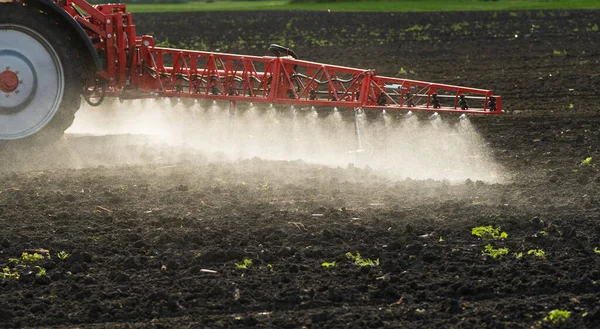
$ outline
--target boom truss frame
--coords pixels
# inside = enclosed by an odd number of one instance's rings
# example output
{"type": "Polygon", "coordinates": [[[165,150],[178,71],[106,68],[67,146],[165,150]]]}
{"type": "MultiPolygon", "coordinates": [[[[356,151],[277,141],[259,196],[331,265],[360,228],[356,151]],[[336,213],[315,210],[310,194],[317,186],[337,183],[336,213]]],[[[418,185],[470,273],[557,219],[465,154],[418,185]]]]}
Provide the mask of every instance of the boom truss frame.
{"type": "Polygon", "coordinates": [[[171,97],[281,104],[389,110],[473,113],[478,114],[503,114],[500,97],[488,90],[380,76],[374,71],[298,60],[290,56],[262,57],[157,47],[152,36],[137,37],[131,14],[126,12],[126,4],[91,5],[84,0],[53,0],[72,16],[85,29],[105,66],[96,72],[98,79],[86,88],[88,94],[99,94],[127,99],[158,97],[171,97]]]}

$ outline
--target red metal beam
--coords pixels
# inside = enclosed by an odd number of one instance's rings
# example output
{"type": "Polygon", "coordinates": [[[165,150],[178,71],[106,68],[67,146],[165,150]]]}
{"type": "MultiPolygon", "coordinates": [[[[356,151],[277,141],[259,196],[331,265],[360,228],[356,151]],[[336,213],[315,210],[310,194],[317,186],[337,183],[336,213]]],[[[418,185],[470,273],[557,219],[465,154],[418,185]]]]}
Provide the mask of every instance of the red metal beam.
{"type": "Polygon", "coordinates": [[[390,110],[452,112],[486,114],[503,114],[500,97],[488,90],[379,76],[374,71],[293,59],[289,57],[261,57],[156,47],[151,36],[136,37],[135,28],[124,4],[91,5],[83,0],[64,0],[62,5],[88,32],[105,62],[105,69],[98,72],[98,76],[107,80],[107,95],[126,98],[163,97],[173,97],[287,104],[390,110]],[[75,10],[75,6],[82,9],[84,14],[75,10]]]}

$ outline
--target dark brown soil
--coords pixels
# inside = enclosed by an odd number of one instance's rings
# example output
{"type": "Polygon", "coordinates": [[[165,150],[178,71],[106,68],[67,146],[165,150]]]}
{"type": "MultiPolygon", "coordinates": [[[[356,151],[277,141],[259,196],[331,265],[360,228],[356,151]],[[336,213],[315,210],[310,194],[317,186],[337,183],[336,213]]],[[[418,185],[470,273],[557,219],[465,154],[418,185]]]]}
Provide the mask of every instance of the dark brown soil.
{"type": "Polygon", "coordinates": [[[499,163],[512,175],[508,183],[387,180],[368,168],[312,166],[301,161],[244,160],[232,163],[216,161],[212,156],[183,148],[174,149],[131,142],[132,136],[69,137],[50,150],[0,155],[0,266],[20,274],[19,280],[0,279],[0,327],[81,327],[305,328],[595,328],[600,327],[600,254],[593,251],[600,246],[600,118],[597,108],[599,86],[597,12],[544,11],[540,12],[392,14],[283,13],[236,13],[137,15],[138,30],[177,44],[196,34],[208,49],[263,54],[265,46],[283,35],[308,60],[378,68],[381,74],[396,75],[402,66],[411,78],[493,89],[505,99],[506,116],[471,118],[499,163]],[[470,234],[473,226],[499,226],[509,237],[503,240],[483,240],[470,234]],[[542,320],[554,308],[572,312],[567,322],[554,324],[542,320]],[[510,249],[507,256],[495,259],[481,254],[486,244],[510,249]],[[358,266],[345,256],[349,252],[380,261],[376,266],[358,266]],[[25,252],[52,256],[30,263],[9,261],[25,252]],[[235,265],[247,257],[253,264],[244,270],[235,265]],[[546,252],[542,258],[527,253],[533,249],[546,252]],[[323,262],[336,262],[334,267],[322,267],[323,262]],[[69,255],[65,260],[57,256],[62,250],[69,255]]]}

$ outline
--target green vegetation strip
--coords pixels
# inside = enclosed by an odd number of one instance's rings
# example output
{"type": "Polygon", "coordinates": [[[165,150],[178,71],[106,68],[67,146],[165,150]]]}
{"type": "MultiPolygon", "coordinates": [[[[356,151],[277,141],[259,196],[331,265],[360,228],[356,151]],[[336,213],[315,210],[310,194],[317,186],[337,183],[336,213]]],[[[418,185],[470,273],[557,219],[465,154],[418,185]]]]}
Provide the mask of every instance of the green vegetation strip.
{"type": "Polygon", "coordinates": [[[410,12],[466,11],[523,10],[564,9],[600,9],[600,0],[504,0],[493,1],[473,0],[416,0],[382,1],[350,1],[330,3],[316,2],[292,2],[288,0],[281,1],[220,1],[208,2],[204,1],[177,3],[147,4],[128,4],[128,11],[133,13],[152,12],[182,12],[205,11],[244,11],[267,10],[292,10],[325,11],[329,10],[333,12],[346,11],[410,12]]]}

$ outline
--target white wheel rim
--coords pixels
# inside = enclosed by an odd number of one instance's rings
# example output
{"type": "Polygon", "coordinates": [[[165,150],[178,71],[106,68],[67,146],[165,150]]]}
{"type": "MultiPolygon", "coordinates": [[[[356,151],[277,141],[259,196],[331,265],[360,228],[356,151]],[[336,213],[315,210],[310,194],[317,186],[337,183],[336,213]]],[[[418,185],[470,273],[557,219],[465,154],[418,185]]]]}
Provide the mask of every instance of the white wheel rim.
{"type": "Polygon", "coordinates": [[[0,82],[0,140],[9,140],[20,139],[35,134],[48,124],[60,109],[65,85],[64,71],[58,55],[48,41],[37,32],[27,27],[10,24],[0,24],[0,75],[13,77],[18,75],[18,88],[3,88],[0,82]]]}

